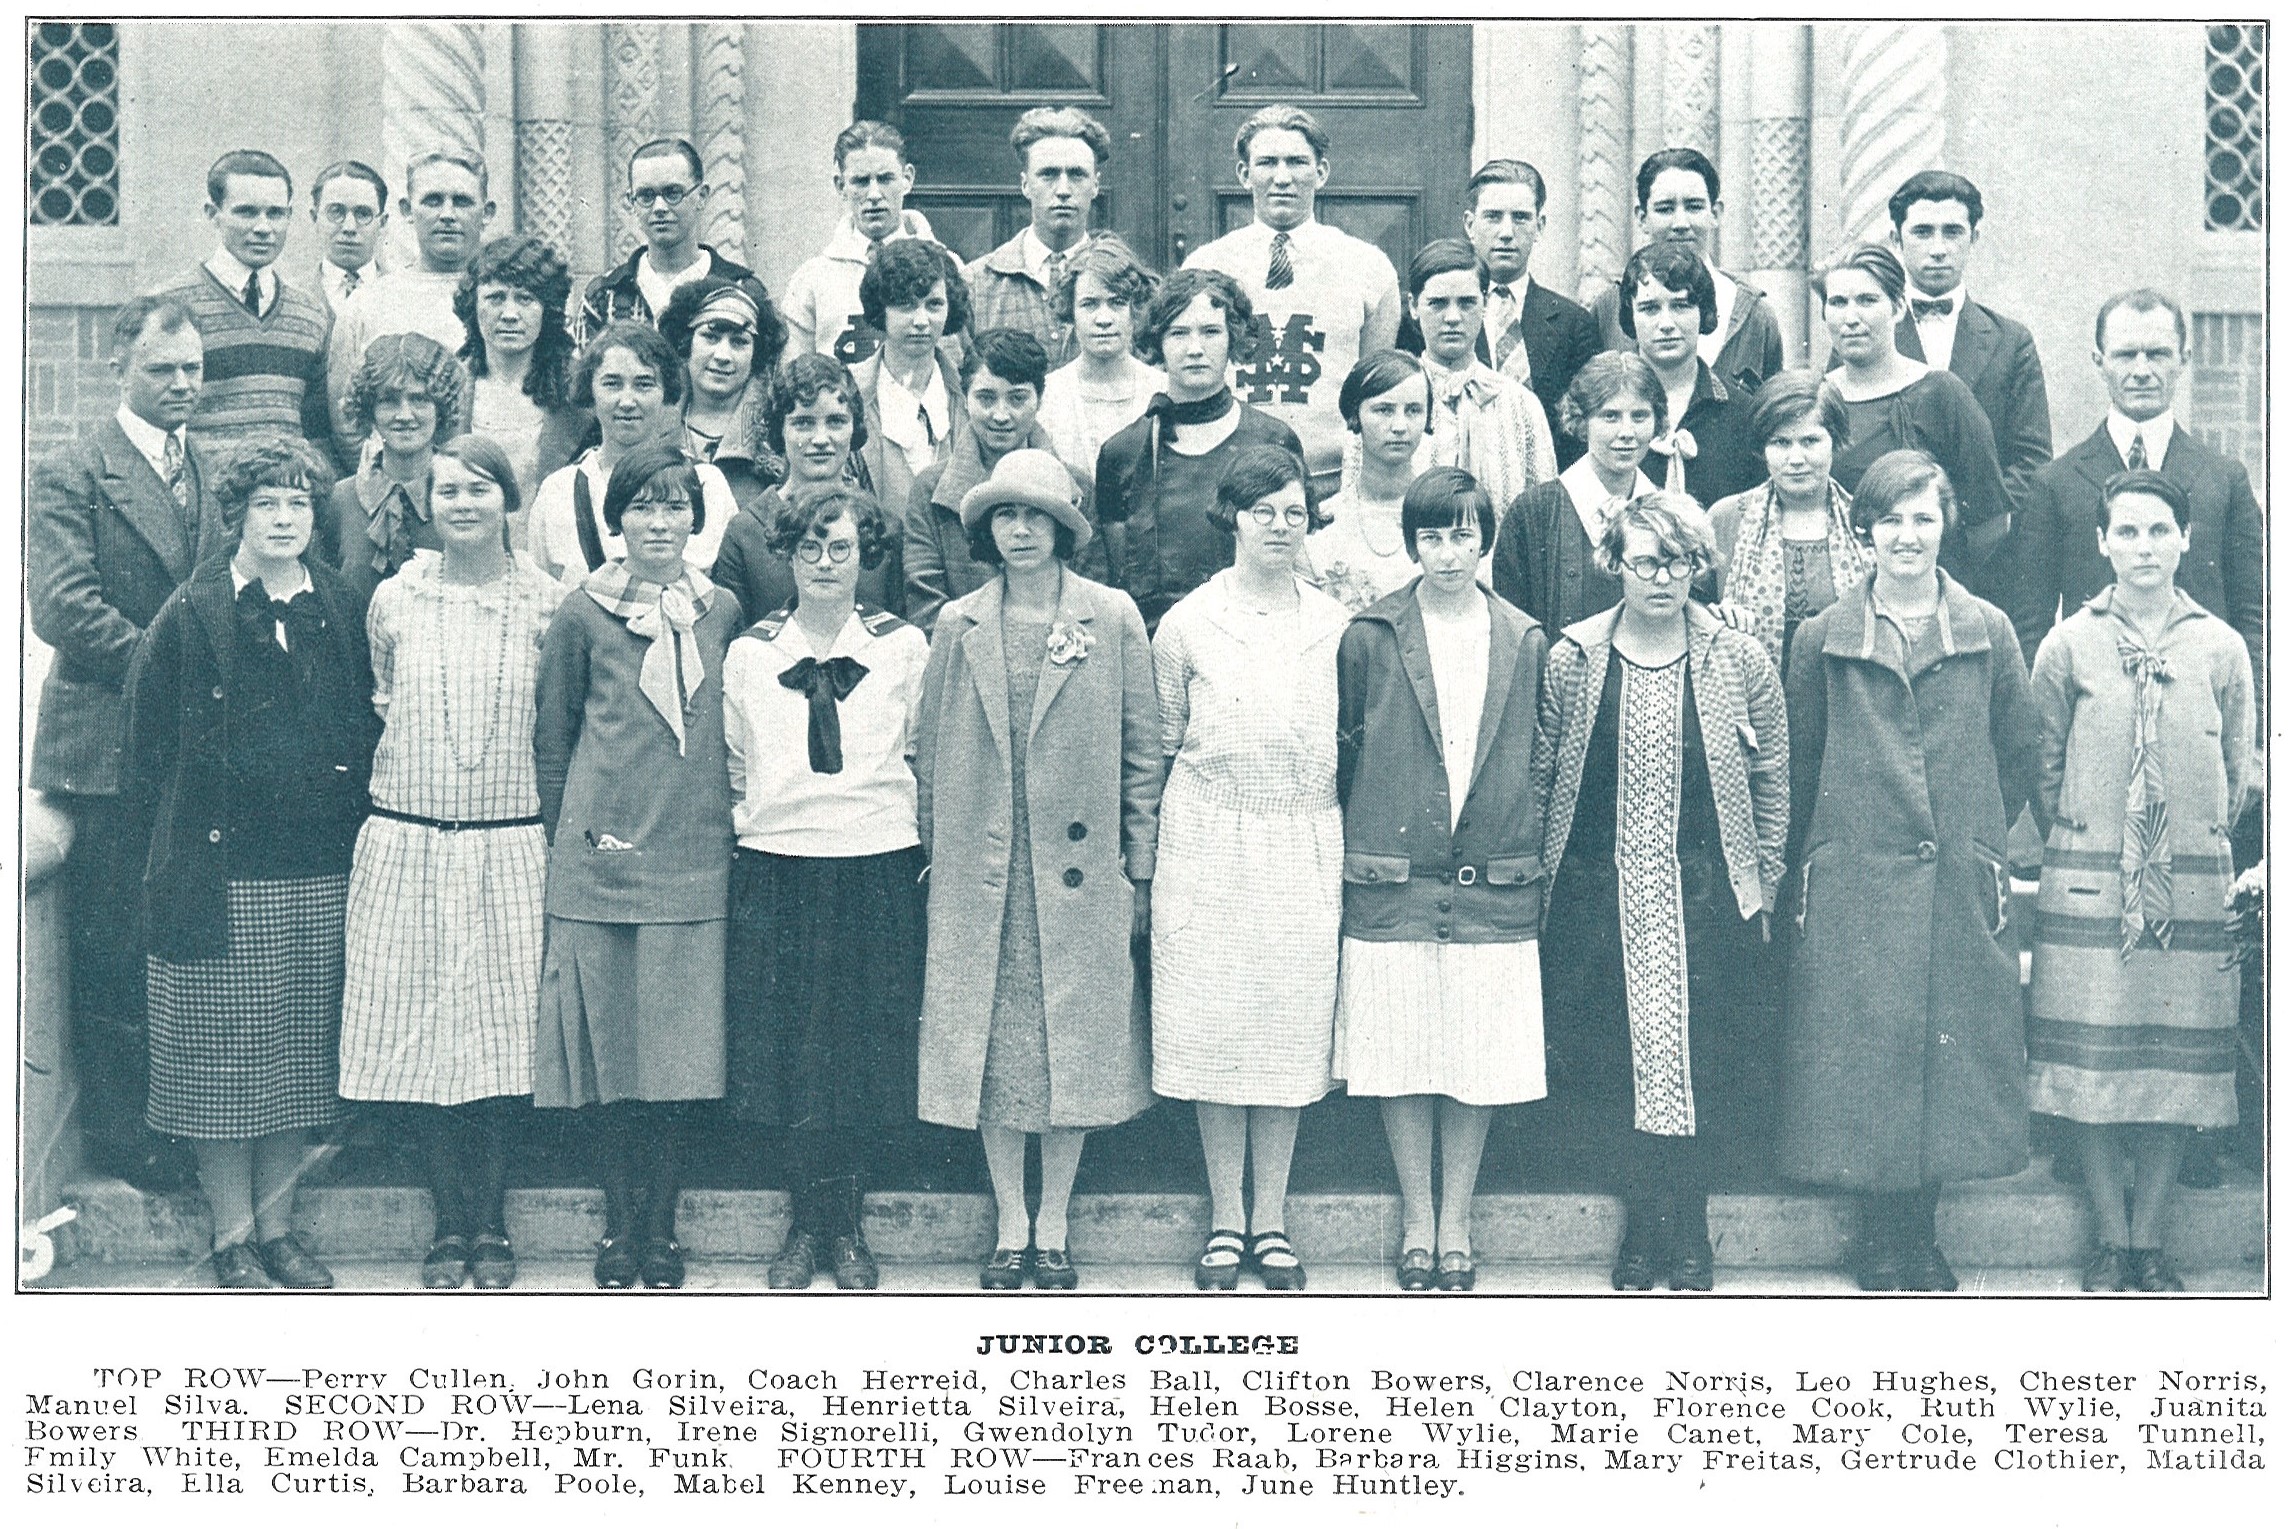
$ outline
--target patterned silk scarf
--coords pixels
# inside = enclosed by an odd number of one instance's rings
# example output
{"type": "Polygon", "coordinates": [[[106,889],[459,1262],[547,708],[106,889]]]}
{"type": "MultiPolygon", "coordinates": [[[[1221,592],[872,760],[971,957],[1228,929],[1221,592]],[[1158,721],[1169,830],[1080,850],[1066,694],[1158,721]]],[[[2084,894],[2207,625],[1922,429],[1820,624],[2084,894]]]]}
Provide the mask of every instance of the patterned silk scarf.
{"type": "Polygon", "coordinates": [[[374,572],[385,575],[393,573],[410,559],[413,551],[412,528],[415,523],[428,523],[430,516],[426,484],[418,503],[412,488],[392,481],[384,490],[380,498],[367,512],[367,536],[374,549],[370,561],[374,572]]]}
{"type": "Polygon", "coordinates": [[[2159,737],[2165,686],[2174,679],[2168,661],[2122,624],[2117,639],[2119,661],[2135,687],[2131,768],[2120,853],[2122,892],[2122,959],[2130,956],[2146,935],[2153,935],[2161,948],[2171,948],[2173,900],[2172,854],[2163,753],[2159,737]]]}
{"type": "Polygon", "coordinates": [[[680,756],[686,752],[686,713],[705,678],[702,652],[693,629],[714,603],[715,588],[704,575],[687,566],[674,582],[660,587],[634,577],[623,562],[613,561],[592,572],[580,586],[586,594],[650,645],[640,667],[639,689],[675,735],[680,756]]]}
{"type": "MultiPolygon", "coordinates": [[[[1736,536],[1724,599],[1751,612],[1751,629],[1780,669],[1783,660],[1782,643],[1785,626],[1788,576],[1781,507],[1772,479],[1746,509],[1736,536]]],[[[1830,482],[1826,535],[1834,598],[1845,598],[1858,588],[1874,563],[1871,555],[1854,534],[1850,518],[1851,498],[1837,482],[1830,482]]]]}
{"type": "Polygon", "coordinates": [[[1696,1128],[1690,1069],[1684,898],[1678,849],[1683,763],[1684,700],[1686,655],[1658,670],[1622,662],[1618,714],[1618,780],[1615,860],[1633,1073],[1635,1129],[1658,1136],[1691,1136],[1696,1128]]]}

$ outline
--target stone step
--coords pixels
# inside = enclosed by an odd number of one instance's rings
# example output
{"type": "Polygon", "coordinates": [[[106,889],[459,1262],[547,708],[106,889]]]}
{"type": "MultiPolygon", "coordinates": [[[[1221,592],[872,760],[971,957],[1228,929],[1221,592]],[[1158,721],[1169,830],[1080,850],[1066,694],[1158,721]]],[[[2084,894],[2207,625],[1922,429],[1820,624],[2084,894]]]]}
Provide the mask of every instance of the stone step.
{"type": "MultiPolygon", "coordinates": [[[[2036,1166],[2013,1178],[1948,1190],[1940,1203],[1939,1237],[1955,1262],[1995,1270],[2062,1271],[2081,1265],[2089,1244],[2084,1196],[2036,1166]]],[[[146,1195],[117,1180],[90,1180],[67,1191],[78,1218],[54,1232],[59,1264],[149,1266],[196,1260],[208,1246],[208,1216],[202,1197],[146,1195]]],[[[1853,1202],[1843,1197],[1785,1193],[1722,1193],[1712,1197],[1711,1218],[1716,1261],[1722,1269],[1777,1271],[1839,1267],[1855,1231],[1853,1202]]],[[[1475,1247],[1491,1262],[1605,1268],[1621,1233],[1622,1209],[1613,1198],[1591,1193],[1488,1193],[1475,1203],[1475,1247]]],[[[1171,1192],[1079,1195],[1072,1206],[1070,1245],[1079,1263],[1181,1267],[1191,1264],[1209,1227],[1206,1197],[1171,1192]]],[[[429,1197],[417,1188],[324,1185],[304,1188],[295,1206],[298,1230],[322,1258],[389,1261],[419,1256],[433,1235],[429,1197]]],[[[968,1266],[993,1239],[993,1204],[986,1195],[889,1191],[867,1196],[866,1231],[872,1248],[889,1264],[968,1266]]],[[[2261,1272],[2265,1253],[2264,1199],[2258,1178],[2235,1171],[2224,1188],[2178,1194],[2166,1238],[2169,1255],[2184,1269],[2261,1272]]],[[[1399,1203],[1390,1194],[1310,1193],[1290,1197],[1288,1228],[1301,1257],[1314,1266],[1384,1266],[1399,1248],[1399,1203]]],[[[777,1191],[686,1190],[680,1206],[679,1237],[696,1260],[763,1260],[777,1249],[787,1227],[787,1199],[777,1191]]],[[[509,1234],[522,1253],[537,1260],[583,1256],[603,1230],[602,1199],[593,1189],[513,1189],[508,1198],[509,1234]]]]}

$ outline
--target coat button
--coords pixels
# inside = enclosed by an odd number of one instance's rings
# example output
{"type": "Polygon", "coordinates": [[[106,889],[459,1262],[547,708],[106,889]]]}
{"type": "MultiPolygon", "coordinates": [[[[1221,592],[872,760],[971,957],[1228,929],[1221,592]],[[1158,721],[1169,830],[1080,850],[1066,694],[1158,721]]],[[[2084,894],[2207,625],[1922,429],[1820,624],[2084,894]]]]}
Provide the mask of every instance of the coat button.
{"type": "Polygon", "coordinates": [[[1917,852],[1920,860],[1930,862],[1936,859],[1937,853],[1937,847],[1933,841],[1922,841],[1918,846],[1917,852]]]}
{"type": "Polygon", "coordinates": [[[223,686],[217,685],[211,691],[212,698],[219,701],[224,699],[225,693],[223,686]]]}
{"type": "Polygon", "coordinates": [[[211,829],[207,837],[210,843],[220,843],[222,836],[220,829],[211,829]]]}
{"type": "Polygon", "coordinates": [[[1082,884],[1084,879],[1082,871],[1078,868],[1069,868],[1063,874],[1062,880],[1068,888],[1079,888],[1082,884]]]}
{"type": "Polygon", "coordinates": [[[1442,899],[1437,904],[1437,911],[1444,913],[1451,911],[1451,902],[1447,899],[1442,899]]]}
{"type": "Polygon", "coordinates": [[[1070,840],[1078,842],[1083,840],[1087,837],[1088,829],[1085,823],[1078,821],[1069,823],[1067,834],[1070,840]]]}
{"type": "Polygon", "coordinates": [[[1365,870],[1364,875],[1364,879],[1369,882],[1374,882],[1380,880],[1380,872],[1375,868],[1370,868],[1365,870]]]}
{"type": "Polygon", "coordinates": [[[1438,940],[1448,940],[1451,935],[1450,925],[1442,924],[1437,926],[1435,932],[1438,940]]]}

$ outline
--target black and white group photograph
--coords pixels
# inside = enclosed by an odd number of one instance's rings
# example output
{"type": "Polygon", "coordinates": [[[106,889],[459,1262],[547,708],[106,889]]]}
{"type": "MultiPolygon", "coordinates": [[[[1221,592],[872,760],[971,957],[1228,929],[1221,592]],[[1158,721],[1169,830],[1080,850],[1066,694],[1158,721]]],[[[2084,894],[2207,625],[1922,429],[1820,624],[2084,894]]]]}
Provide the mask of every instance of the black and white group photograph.
{"type": "Polygon", "coordinates": [[[1154,1319],[1228,1330],[1215,1294],[1442,1298],[2267,1296],[2266,22],[1933,20],[42,19],[26,18],[17,1294],[242,1291],[1172,1296],[1154,1319]]]}

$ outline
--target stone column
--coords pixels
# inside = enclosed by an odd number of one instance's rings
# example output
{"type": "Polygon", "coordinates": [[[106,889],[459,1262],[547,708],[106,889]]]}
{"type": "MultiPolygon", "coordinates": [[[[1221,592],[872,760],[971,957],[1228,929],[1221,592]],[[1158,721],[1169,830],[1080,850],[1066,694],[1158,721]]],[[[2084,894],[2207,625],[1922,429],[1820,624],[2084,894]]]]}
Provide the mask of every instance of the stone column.
{"type": "Polygon", "coordinates": [[[576,122],[574,85],[576,28],[549,24],[520,25],[515,37],[515,131],[520,171],[514,199],[514,225],[519,232],[548,242],[570,265],[576,261],[576,122]]]}
{"type": "Polygon", "coordinates": [[[1741,80],[1742,118],[1728,135],[1741,146],[1730,162],[1731,210],[1740,216],[1741,242],[1736,245],[1747,278],[1766,291],[1783,327],[1787,357],[1806,356],[1809,201],[1809,28],[1790,22],[1745,23],[1738,34],[1745,57],[1741,80]]]}
{"type": "Polygon", "coordinates": [[[698,146],[703,160],[705,182],[712,188],[710,220],[702,239],[732,260],[746,263],[746,99],[744,25],[736,22],[714,22],[701,25],[695,87],[698,146]]]}
{"type": "Polygon", "coordinates": [[[1630,27],[1618,22],[1586,22],[1579,27],[1578,136],[1579,223],[1578,300],[1586,301],[1616,281],[1630,252],[1633,165],[1629,159],[1633,57],[1630,27]]]}
{"type": "MultiPolygon", "coordinates": [[[[477,23],[433,22],[387,22],[382,31],[383,177],[403,195],[406,164],[420,155],[440,151],[482,157],[486,75],[483,30],[477,23]]],[[[401,266],[415,263],[411,227],[400,217],[392,222],[393,256],[401,266]]]]}
{"type": "Polygon", "coordinates": [[[620,258],[620,253],[644,243],[639,221],[626,202],[628,164],[636,149],[657,134],[661,38],[658,22],[613,22],[606,27],[606,142],[604,204],[609,210],[606,262],[620,258]]]}
{"type": "Polygon", "coordinates": [[[1849,241],[1884,241],[1890,231],[1886,201],[1908,175],[1942,164],[1945,145],[1946,42],[1944,29],[1940,24],[1885,22],[1849,27],[1841,83],[1841,168],[1842,236],[1849,241]]]}
{"type": "Polygon", "coordinates": [[[1719,156],[1720,86],[1720,27],[1676,22],[1663,25],[1665,78],[1664,82],[1663,131],[1665,146],[1694,148],[1717,160],[1719,156]]]}

